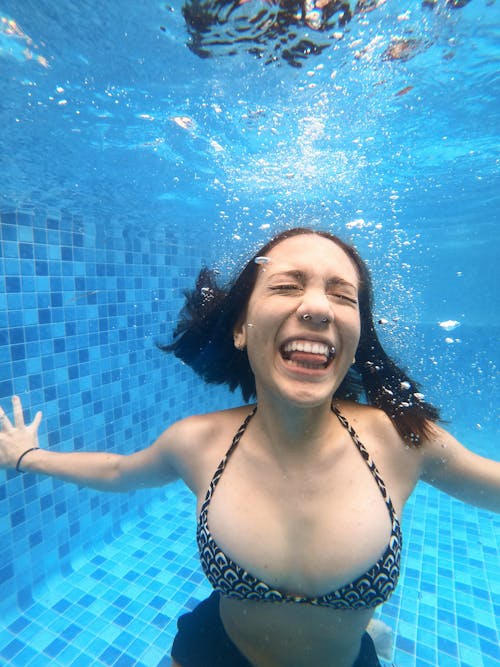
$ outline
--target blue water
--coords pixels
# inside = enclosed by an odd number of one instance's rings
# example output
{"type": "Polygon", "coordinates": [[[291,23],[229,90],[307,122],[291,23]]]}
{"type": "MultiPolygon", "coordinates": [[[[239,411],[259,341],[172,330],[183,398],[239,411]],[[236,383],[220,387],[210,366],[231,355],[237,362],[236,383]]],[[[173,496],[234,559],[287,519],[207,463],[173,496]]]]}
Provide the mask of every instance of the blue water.
{"type": "MultiPolygon", "coordinates": [[[[499,235],[498,130],[499,108],[498,44],[500,17],[497,3],[474,0],[460,10],[440,1],[432,11],[414,2],[391,2],[352,20],[319,56],[312,55],[297,69],[280,60],[268,65],[241,49],[234,56],[200,59],[188,49],[180,4],[81,1],[56,3],[0,0],[0,401],[5,407],[13,391],[21,395],[28,414],[43,409],[42,444],[56,450],[95,449],[128,453],[152,441],[165,426],[181,416],[235,404],[241,399],[219,388],[205,388],[189,370],[158,352],[153,343],[171,332],[185,289],[205,262],[229,275],[261,242],[286,225],[306,224],[330,228],[356,244],[373,271],[380,332],[389,350],[421,381],[425,395],[441,406],[450,430],[474,450],[497,459],[500,307],[496,275],[499,235]],[[392,39],[415,39],[421,47],[410,60],[389,60],[383,56],[392,39]],[[450,331],[440,325],[452,319],[459,324],[450,331]]],[[[208,592],[195,557],[193,500],[180,486],[119,496],[101,494],[51,480],[7,472],[0,479],[0,665],[166,665],[177,616],[208,592]]],[[[492,667],[499,664],[500,519],[419,485],[404,516],[405,566],[399,590],[379,612],[397,635],[393,663],[399,667],[492,667]]]]}

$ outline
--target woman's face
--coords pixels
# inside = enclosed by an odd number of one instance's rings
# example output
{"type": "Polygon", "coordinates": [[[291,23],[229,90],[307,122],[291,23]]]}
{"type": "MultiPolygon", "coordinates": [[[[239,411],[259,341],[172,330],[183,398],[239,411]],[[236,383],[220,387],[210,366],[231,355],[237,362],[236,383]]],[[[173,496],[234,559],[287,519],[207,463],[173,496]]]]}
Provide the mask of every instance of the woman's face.
{"type": "Polygon", "coordinates": [[[346,253],[334,242],[318,235],[310,234],[291,237],[273,247],[259,265],[258,276],[243,319],[234,330],[235,345],[240,348],[246,347],[250,364],[255,377],[258,399],[279,396],[297,405],[314,406],[330,400],[352,364],[360,334],[360,321],[358,303],[359,276],[355,265],[346,253]]]}

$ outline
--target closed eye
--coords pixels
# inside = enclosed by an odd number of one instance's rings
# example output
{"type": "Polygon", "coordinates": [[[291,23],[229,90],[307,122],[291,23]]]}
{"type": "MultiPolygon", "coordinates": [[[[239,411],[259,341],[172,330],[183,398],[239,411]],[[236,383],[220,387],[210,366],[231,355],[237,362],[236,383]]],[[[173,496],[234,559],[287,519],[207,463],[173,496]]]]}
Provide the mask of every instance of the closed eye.
{"type": "Polygon", "coordinates": [[[269,288],[273,291],[285,291],[283,292],[290,291],[299,290],[301,289],[300,285],[294,284],[284,284],[282,285],[276,285],[269,288]]]}
{"type": "MultiPolygon", "coordinates": [[[[288,293],[302,290],[302,285],[290,283],[288,284],[274,285],[270,287],[271,291],[288,293]]],[[[327,295],[329,296],[354,305],[357,305],[358,301],[354,298],[341,293],[332,293],[327,295]]]]}
{"type": "Polygon", "coordinates": [[[335,294],[330,295],[332,296],[343,301],[346,301],[356,306],[358,302],[356,298],[348,297],[347,295],[335,293],[335,294]]]}

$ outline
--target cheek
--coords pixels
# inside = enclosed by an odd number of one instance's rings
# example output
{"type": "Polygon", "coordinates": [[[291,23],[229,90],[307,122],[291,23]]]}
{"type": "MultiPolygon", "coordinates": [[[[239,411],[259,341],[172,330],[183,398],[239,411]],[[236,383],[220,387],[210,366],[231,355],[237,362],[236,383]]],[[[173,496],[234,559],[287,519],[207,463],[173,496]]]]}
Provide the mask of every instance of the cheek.
{"type": "Polygon", "coordinates": [[[250,342],[255,340],[264,339],[273,326],[274,320],[272,310],[268,308],[266,303],[255,302],[251,301],[248,307],[244,324],[246,331],[247,340],[250,342]]]}
{"type": "Polygon", "coordinates": [[[357,317],[354,324],[353,329],[354,334],[357,339],[361,338],[360,337],[361,329],[361,323],[359,317],[357,317]]]}
{"type": "Polygon", "coordinates": [[[266,346],[266,337],[260,335],[260,327],[256,324],[247,328],[247,341],[246,350],[248,361],[254,375],[261,375],[264,370],[269,366],[269,357],[266,346]]]}
{"type": "Polygon", "coordinates": [[[257,354],[262,350],[263,346],[270,342],[271,337],[270,334],[266,334],[265,328],[261,323],[254,321],[249,321],[245,324],[246,330],[247,347],[257,354]]]}
{"type": "Polygon", "coordinates": [[[270,355],[274,353],[275,335],[275,329],[267,318],[266,321],[254,319],[255,320],[248,319],[245,325],[246,329],[247,351],[248,356],[251,366],[258,365],[262,367],[270,363],[270,355]]]}
{"type": "Polygon", "coordinates": [[[353,342],[357,346],[359,342],[360,337],[361,327],[359,317],[354,316],[350,322],[346,322],[346,329],[349,340],[353,342]]]}

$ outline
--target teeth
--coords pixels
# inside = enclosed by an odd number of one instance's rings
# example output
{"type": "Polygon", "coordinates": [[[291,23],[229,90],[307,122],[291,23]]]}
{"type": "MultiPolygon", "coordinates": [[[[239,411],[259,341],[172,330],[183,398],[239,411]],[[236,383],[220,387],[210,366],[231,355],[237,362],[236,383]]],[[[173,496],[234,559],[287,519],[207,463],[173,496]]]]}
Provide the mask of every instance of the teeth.
{"type": "Polygon", "coordinates": [[[327,357],[334,353],[334,348],[322,343],[317,342],[303,341],[291,341],[284,346],[284,351],[288,353],[296,351],[309,353],[323,355],[327,357]]]}

